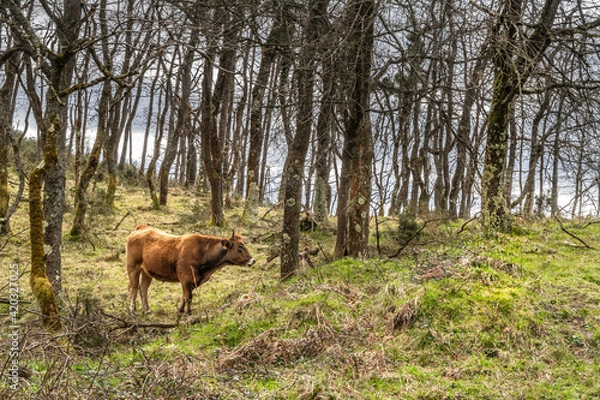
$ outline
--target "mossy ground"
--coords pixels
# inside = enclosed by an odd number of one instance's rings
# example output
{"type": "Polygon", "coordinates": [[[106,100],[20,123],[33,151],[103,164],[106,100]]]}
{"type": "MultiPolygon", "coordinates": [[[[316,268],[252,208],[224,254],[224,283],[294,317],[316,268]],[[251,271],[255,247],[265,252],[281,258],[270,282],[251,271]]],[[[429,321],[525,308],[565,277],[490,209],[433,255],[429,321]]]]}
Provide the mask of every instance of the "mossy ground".
{"type": "MultiPolygon", "coordinates": [[[[521,221],[514,233],[488,238],[475,223],[432,223],[395,258],[387,257],[397,252],[397,219],[378,220],[380,254],[373,239],[373,259],[330,261],[335,239],[332,226],[302,236],[303,245],[320,252],[290,280],[279,282],[278,260],[266,261],[278,247],[281,211],[263,208],[253,220],[242,222],[242,204],[227,209],[228,229],[208,227],[208,198],[174,186],[166,210],[151,211],[148,192],[134,185],[119,188],[114,211],[101,209],[102,185],[93,193],[87,233],[79,238],[65,237],[63,248],[63,284],[62,309],[67,343],[43,331],[28,285],[29,243],[27,231],[12,237],[2,252],[2,275],[8,283],[9,264],[18,264],[22,274],[19,323],[21,377],[18,392],[10,391],[8,367],[4,366],[0,388],[2,398],[227,399],[543,399],[600,398],[600,284],[599,251],[585,247],[564,232],[555,221],[521,221]],[[194,231],[226,236],[234,229],[245,236],[258,263],[252,267],[226,267],[195,293],[192,310],[199,323],[187,323],[185,319],[175,328],[144,327],[140,325],[174,323],[181,290],[179,285],[154,281],[150,289],[151,315],[134,317],[127,313],[127,278],[124,265],[124,245],[128,233],[141,222],[178,234],[194,231]]],[[[566,223],[565,228],[592,246],[600,247],[600,224],[566,223]]],[[[27,205],[23,203],[12,224],[15,233],[27,228],[27,205]]],[[[9,347],[8,328],[2,332],[2,345],[9,347]]],[[[65,213],[65,233],[73,215],[65,213]]],[[[8,305],[0,304],[0,313],[7,315],[8,305]]],[[[2,324],[9,327],[9,316],[2,324]]]]}

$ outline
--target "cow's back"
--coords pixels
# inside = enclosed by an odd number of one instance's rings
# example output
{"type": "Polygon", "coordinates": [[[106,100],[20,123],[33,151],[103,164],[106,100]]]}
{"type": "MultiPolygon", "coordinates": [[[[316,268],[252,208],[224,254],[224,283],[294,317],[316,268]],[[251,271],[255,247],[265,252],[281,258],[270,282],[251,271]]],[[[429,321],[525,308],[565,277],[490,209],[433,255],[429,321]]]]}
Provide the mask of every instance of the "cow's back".
{"type": "Polygon", "coordinates": [[[127,240],[127,269],[142,267],[147,274],[160,280],[177,281],[176,270],[176,266],[181,246],[181,237],[165,233],[153,228],[145,226],[138,226],[137,230],[131,233],[127,240]]]}

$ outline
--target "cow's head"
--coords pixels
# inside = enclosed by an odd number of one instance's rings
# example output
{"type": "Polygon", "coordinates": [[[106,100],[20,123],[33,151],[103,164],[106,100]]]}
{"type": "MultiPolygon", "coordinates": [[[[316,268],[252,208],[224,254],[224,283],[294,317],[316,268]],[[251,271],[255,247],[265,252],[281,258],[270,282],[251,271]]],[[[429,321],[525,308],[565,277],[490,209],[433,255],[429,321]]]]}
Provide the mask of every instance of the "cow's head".
{"type": "Polygon", "coordinates": [[[225,253],[224,258],[227,262],[236,265],[245,265],[249,266],[253,265],[256,261],[251,255],[248,249],[244,243],[241,236],[234,231],[229,239],[221,239],[222,249],[223,253],[225,253]]]}

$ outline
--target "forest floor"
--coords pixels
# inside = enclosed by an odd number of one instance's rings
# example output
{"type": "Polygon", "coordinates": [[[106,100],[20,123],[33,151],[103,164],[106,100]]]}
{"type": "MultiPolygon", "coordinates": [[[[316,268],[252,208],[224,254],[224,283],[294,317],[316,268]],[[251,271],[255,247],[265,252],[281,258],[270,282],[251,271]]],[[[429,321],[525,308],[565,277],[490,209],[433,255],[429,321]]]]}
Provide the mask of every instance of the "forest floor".
{"type": "MultiPolygon", "coordinates": [[[[315,251],[296,276],[282,283],[279,279],[279,259],[268,260],[277,253],[282,211],[263,206],[256,217],[242,222],[240,204],[227,209],[228,229],[209,228],[207,199],[180,188],[172,188],[167,209],[151,211],[148,191],[137,186],[119,187],[116,208],[109,213],[100,206],[101,184],[92,196],[88,233],[81,238],[64,237],[61,312],[65,329],[59,336],[44,332],[29,287],[29,238],[26,202],[22,204],[12,223],[14,237],[0,237],[0,279],[1,369],[0,398],[7,399],[548,399],[600,399],[600,277],[599,258],[600,224],[589,221],[519,220],[511,235],[484,236],[476,222],[432,222],[397,255],[400,245],[397,219],[385,218],[372,221],[372,258],[331,261],[335,240],[334,223],[302,234],[302,246],[315,251]],[[178,318],[176,310],[181,294],[180,285],[153,281],[149,295],[151,314],[134,317],[127,312],[128,295],[124,259],[126,236],[141,222],[175,234],[197,232],[228,237],[234,229],[242,234],[258,263],[251,267],[226,266],[195,292],[192,318],[178,318]],[[9,313],[9,279],[18,269],[19,311],[14,322],[9,313]],[[18,340],[18,385],[11,387],[11,346],[18,340]]],[[[65,217],[65,233],[73,221],[70,209],[65,217]]]]}

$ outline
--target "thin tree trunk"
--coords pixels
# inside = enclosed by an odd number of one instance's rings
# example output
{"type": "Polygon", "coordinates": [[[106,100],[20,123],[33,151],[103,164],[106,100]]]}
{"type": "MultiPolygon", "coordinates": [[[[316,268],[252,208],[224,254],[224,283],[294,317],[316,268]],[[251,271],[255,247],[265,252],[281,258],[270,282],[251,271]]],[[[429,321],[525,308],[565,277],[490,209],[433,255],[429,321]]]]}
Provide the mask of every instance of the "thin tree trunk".
{"type": "Polygon", "coordinates": [[[524,85],[540,58],[550,43],[550,28],[554,20],[560,0],[547,0],[540,15],[540,20],[530,37],[522,41],[518,36],[518,27],[520,23],[523,4],[522,0],[504,0],[502,13],[493,43],[496,48],[495,61],[495,74],[491,105],[487,123],[488,137],[485,150],[484,169],[482,179],[482,216],[484,225],[488,231],[508,231],[511,225],[505,194],[506,159],[508,150],[508,123],[511,105],[520,88],[524,85]]]}
{"type": "Polygon", "coordinates": [[[514,200],[511,204],[511,208],[515,207],[525,200],[523,207],[523,214],[530,217],[533,213],[535,184],[535,175],[538,163],[543,152],[544,143],[544,139],[539,137],[540,125],[544,116],[546,116],[550,101],[550,95],[546,94],[543,101],[541,103],[540,108],[534,117],[532,122],[531,137],[531,146],[529,154],[529,161],[525,181],[522,192],[519,197],[514,200]]]}
{"type": "Polygon", "coordinates": [[[144,173],[145,169],[147,153],[148,141],[149,140],[152,123],[153,114],[154,98],[155,94],[157,91],[157,85],[158,79],[161,75],[161,68],[162,64],[158,63],[157,67],[157,71],[150,88],[149,102],[148,109],[146,117],[146,124],[142,151],[140,165],[140,172],[144,173]]]}
{"type": "Polygon", "coordinates": [[[461,186],[466,177],[465,170],[467,167],[467,153],[473,154],[473,145],[470,137],[472,114],[472,108],[481,89],[480,82],[489,60],[487,55],[489,44],[485,43],[479,51],[480,56],[477,60],[470,74],[461,111],[461,115],[456,135],[457,145],[456,165],[453,174],[449,196],[449,213],[452,218],[456,218],[463,213],[459,213],[459,194],[462,190],[462,199],[461,204],[468,197],[466,193],[470,188],[461,186]]]}
{"type": "Polygon", "coordinates": [[[357,0],[349,2],[350,20],[354,23],[348,35],[350,41],[349,59],[352,66],[352,79],[348,101],[347,121],[342,159],[342,167],[338,208],[338,230],[335,249],[335,257],[339,258],[348,255],[357,257],[366,256],[368,251],[369,219],[371,199],[371,175],[373,148],[369,109],[371,67],[374,38],[374,20],[376,13],[375,1],[370,0],[357,0]]]}
{"type": "Polygon", "coordinates": [[[85,218],[88,206],[87,195],[87,189],[98,167],[102,150],[107,134],[107,115],[109,111],[109,107],[111,94],[111,83],[108,81],[104,81],[98,108],[98,122],[94,144],[85,167],[77,183],[75,191],[75,199],[73,223],[70,231],[70,235],[75,236],[81,235],[85,229],[85,218]]]}
{"type": "MultiPolygon", "coordinates": [[[[74,211],[73,223],[70,231],[70,235],[75,236],[81,235],[85,229],[85,218],[88,206],[87,195],[87,188],[97,169],[99,163],[102,150],[107,134],[107,120],[112,92],[112,86],[110,81],[105,81],[103,84],[98,109],[98,120],[95,141],[84,170],[78,180],[75,188],[74,211]]],[[[108,70],[112,70],[112,61],[108,46],[108,30],[106,12],[107,1],[102,0],[99,13],[100,17],[100,28],[103,39],[101,45],[105,65],[108,70]]]]}
{"type": "Polygon", "coordinates": [[[517,135],[517,130],[515,114],[515,105],[513,101],[509,111],[509,127],[508,150],[505,174],[504,193],[505,201],[507,205],[508,213],[511,209],[513,179],[516,163],[518,142],[517,135]]]}
{"type": "Polygon", "coordinates": [[[295,74],[298,90],[298,113],[296,121],[296,130],[285,165],[284,194],[284,208],[281,253],[281,264],[280,273],[281,279],[286,279],[295,273],[299,266],[299,255],[301,198],[306,158],[311,135],[313,106],[313,91],[316,68],[315,56],[319,18],[326,18],[329,0],[311,0],[309,4],[308,17],[303,36],[302,47],[300,51],[298,65],[295,74]]]}
{"type": "Polygon", "coordinates": [[[289,40],[287,37],[289,28],[288,17],[288,7],[284,1],[281,5],[281,9],[276,10],[274,22],[268,37],[262,49],[262,55],[258,73],[251,92],[250,121],[250,139],[247,163],[246,190],[246,203],[244,213],[244,219],[256,214],[256,209],[259,197],[259,191],[258,187],[259,177],[259,163],[263,145],[264,137],[263,124],[262,126],[263,101],[269,78],[270,72],[278,51],[278,47],[283,45],[289,40]]]}
{"type": "MultiPolygon", "coordinates": [[[[170,103],[167,99],[172,95],[171,81],[167,79],[167,84],[164,96],[159,96],[157,109],[162,111],[158,118],[155,136],[155,140],[153,152],[153,155],[146,171],[146,180],[148,184],[153,209],[160,209],[160,204],[155,181],[156,165],[161,153],[161,145],[164,134],[167,116],[170,110],[170,103]],[[163,99],[165,104],[163,109],[162,105],[163,99]]],[[[172,66],[169,73],[170,75],[172,72],[172,66]]],[[[171,63],[171,66],[175,65],[171,63]]]]}
{"type": "Polygon", "coordinates": [[[316,133],[317,139],[317,148],[315,166],[316,177],[315,178],[315,191],[314,206],[315,220],[319,222],[325,222],[330,212],[331,190],[329,182],[331,170],[331,127],[334,115],[334,93],[336,88],[335,81],[335,64],[331,61],[331,57],[324,57],[325,61],[323,64],[323,91],[320,108],[317,121],[316,133]]]}
{"type": "MultiPolygon", "coordinates": [[[[217,24],[226,24],[219,64],[219,70],[215,84],[214,93],[212,91],[213,59],[216,53],[216,44],[210,44],[205,61],[204,74],[202,84],[202,149],[205,171],[209,180],[211,195],[211,211],[210,224],[222,227],[227,224],[223,208],[224,173],[223,166],[224,131],[219,132],[217,125],[218,113],[223,113],[228,117],[228,106],[224,106],[234,85],[233,72],[235,65],[237,50],[236,40],[239,30],[239,26],[236,16],[231,21],[228,15],[226,20],[218,21],[217,24]]],[[[226,118],[223,122],[226,128],[226,118]]]]}
{"type": "Polygon", "coordinates": [[[237,175],[238,181],[242,180],[242,171],[241,167],[242,159],[242,155],[244,147],[242,141],[242,133],[244,122],[244,113],[247,107],[248,89],[249,84],[247,76],[249,63],[250,51],[250,44],[248,41],[244,54],[243,63],[244,67],[242,75],[243,82],[242,91],[239,103],[235,111],[234,126],[231,144],[233,160],[232,160],[227,176],[225,192],[227,204],[231,201],[231,197],[238,198],[243,194],[238,190],[244,185],[234,185],[234,181],[237,175]]]}
{"type": "Polygon", "coordinates": [[[8,167],[9,161],[8,153],[11,135],[14,110],[14,97],[16,93],[16,79],[18,71],[18,65],[21,59],[20,54],[16,53],[6,59],[4,73],[5,78],[3,86],[0,89],[0,235],[10,233],[10,217],[9,213],[10,195],[8,184],[8,167]]]}

